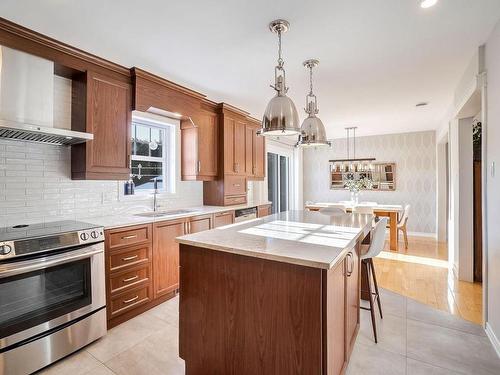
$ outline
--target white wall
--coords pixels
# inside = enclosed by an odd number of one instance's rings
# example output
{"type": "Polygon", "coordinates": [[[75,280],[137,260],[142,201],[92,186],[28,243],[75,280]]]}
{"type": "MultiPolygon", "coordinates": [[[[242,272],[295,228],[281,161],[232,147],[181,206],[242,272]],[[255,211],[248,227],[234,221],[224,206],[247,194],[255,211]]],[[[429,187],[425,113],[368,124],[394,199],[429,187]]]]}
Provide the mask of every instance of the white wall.
{"type": "MultiPolygon", "coordinates": [[[[31,223],[64,219],[80,219],[121,213],[132,209],[152,209],[152,197],[148,195],[144,196],[123,196],[123,182],[115,181],[71,181],[70,148],[16,141],[0,140],[0,227],[26,223],[31,223]]],[[[159,195],[159,203],[162,206],[175,208],[201,205],[203,201],[203,189],[202,182],[188,182],[180,181],[180,146],[177,150],[177,195],[159,195]]],[[[54,121],[58,127],[70,127],[70,119],[71,81],[63,79],[55,79],[54,121]]],[[[181,131],[177,128],[177,139],[181,131]]]]}
{"type": "MultiPolygon", "coordinates": [[[[396,191],[392,192],[370,191],[361,192],[360,200],[375,201],[388,204],[411,204],[411,210],[408,223],[408,231],[413,232],[436,234],[436,146],[435,131],[420,132],[362,137],[357,137],[356,152],[356,157],[374,157],[380,162],[396,162],[396,191]]],[[[331,202],[350,199],[349,191],[340,190],[331,190],[329,186],[329,159],[346,158],[346,139],[335,139],[332,148],[305,149],[303,158],[304,182],[304,201],[323,202],[331,202]]]]}
{"type": "Polygon", "coordinates": [[[500,297],[500,231],[498,227],[500,220],[500,177],[498,173],[491,175],[491,164],[494,163],[500,167],[500,49],[500,24],[499,22],[486,43],[487,97],[486,128],[486,161],[489,171],[486,175],[486,215],[487,237],[486,245],[487,269],[487,298],[488,302],[487,309],[487,329],[493,342],[497,344],[497,350],[500,349],[500,297]]]}

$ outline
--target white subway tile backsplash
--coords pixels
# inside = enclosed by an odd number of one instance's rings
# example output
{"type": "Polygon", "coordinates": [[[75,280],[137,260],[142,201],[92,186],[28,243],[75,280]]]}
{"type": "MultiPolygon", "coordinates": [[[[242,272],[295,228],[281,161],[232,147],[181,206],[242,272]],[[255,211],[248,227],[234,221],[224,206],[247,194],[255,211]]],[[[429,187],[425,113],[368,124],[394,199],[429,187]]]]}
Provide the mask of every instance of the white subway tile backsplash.
{"type": "MultiPolygon", "coordinates": [[[[133,210],[152,209],[152,195],[126,197],[122,196],[123,182],[117,181],[85,181],[71,180],[70,148],[16,141],[0,140],[0,226],[7,226],[19,224],[68,219],[87,219],[93,216],[105,216],[133,210]]],[[[178,195],[159,196],[160,207],[173,208],[203,205],[203,186],[201,182],[179,182],[178,195]]]]}

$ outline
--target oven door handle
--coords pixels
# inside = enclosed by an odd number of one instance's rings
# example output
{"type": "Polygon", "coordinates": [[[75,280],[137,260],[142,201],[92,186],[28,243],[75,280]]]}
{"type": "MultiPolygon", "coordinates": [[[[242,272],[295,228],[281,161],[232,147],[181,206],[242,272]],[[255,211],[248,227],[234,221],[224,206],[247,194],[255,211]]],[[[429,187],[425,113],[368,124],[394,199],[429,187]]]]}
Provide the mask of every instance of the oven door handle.
{"type": "Polygon", "coordinates": [[[91,249],[87,248],[72,252],[71,254],[66,253],[30,260],[0,265],[0,279],[46,268],[64,264],[91,257],[95,255],[103,252],[103,248],[97,248],[93,246],[91,249]]]}

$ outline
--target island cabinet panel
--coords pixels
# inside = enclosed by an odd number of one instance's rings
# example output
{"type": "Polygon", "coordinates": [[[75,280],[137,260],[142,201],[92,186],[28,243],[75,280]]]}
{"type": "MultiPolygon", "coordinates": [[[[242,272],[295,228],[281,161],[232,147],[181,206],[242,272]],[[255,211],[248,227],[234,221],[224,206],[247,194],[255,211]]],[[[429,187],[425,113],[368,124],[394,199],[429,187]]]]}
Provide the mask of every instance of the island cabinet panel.
{"type": "Polygon", "coordinates": [[[345,334],[346,329],[346,282],[345,261],[342,261],[335,267],[324,273],[325,278],[324,283],[326,287],[324,290],[324,297],[326,301],[324,305],[326,317],[332,317],[332,319],[327,319],[324,326],[324,332],[326,339],[324,342],[324,350],[325,356],[323,357],[324,365],[324,374],[331,375],[337,375],[343,373],[347,364],[347,358],[345,334]]]}
{"type": "Polygon", "coordinates": [[[350,250],[345,259],[346,267],[346,348],[349,354],[352,351],[359,328],[360,322],[360,269],[359,246],[355,247],[357,248],[350,250]]]}
{"type": "Polygon", "coordinates": [[[222,227],[224,225],[234,224],[234,211],[227,211],[225,212],[221,212],[214,214],[214,228],[222,227]]]}
{"type": "Polygon", "coordinates": [[[180,307],[180,355],[185,361],[187,375],[208,374],[240,374],[245,375],[278,374],[322,374],[322,295],[321,291],[322,275],[321,270],[313,268],[214,251],[182,244],[180,251],[181,279],[180,307]]]}
{"type": "Polygon", "coordinates": [[[171,293],[179,288],[179,245],[175,240],[176,237],[186,234],[186,223],[184,219],[176,220],[154,223],[153,256],[153,285],[155,298],[171,293]]]}
{"type": "Polygon", "coordinates": [[[124,180],[130,178],[130,143],[131,121],[131,85],[98,73],[89,71],[74,78],[72,88],[72,129],[91,133],[95,136],[92,141],[72,146],[72,179],[101,179],[124,180]]]}

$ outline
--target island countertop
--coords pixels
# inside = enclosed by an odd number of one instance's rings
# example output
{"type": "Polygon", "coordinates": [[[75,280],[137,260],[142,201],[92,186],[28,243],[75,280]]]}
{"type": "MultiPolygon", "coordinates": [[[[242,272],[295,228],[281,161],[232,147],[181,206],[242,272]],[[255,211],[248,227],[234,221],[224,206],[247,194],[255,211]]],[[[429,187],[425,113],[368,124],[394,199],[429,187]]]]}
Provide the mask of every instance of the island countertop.
{"type": "Polygon", "coordinates": [[[370,230],[373,216],[362,214],[348,214],[326,215],[319,212],[301,211],[287,211],[262,218],[183,236],[176,238],[178,243],[236,254],[323,269],[330,269],[350,250],[354,247],[359,240],[364,238],[370,230]]]}

